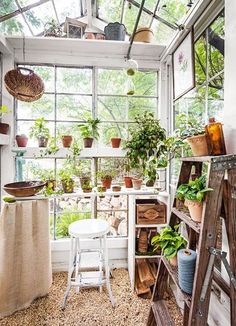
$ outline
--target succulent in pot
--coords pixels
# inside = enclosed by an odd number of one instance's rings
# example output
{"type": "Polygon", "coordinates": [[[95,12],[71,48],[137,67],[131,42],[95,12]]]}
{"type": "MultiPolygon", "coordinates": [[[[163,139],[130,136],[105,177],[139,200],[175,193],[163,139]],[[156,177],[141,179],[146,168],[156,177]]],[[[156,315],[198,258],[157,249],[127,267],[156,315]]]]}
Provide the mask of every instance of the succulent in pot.
{"type": "Polygon", "coordinates": [[[85,148],[91,148],[93,143],[93,140],[99,138],[98,123],[99,125],[100,121],[101,120],[97,119],[88,118],[84,124],[79,124],[78,127],[79,127],[81,136],[83,137],[84,145],[85,148]]]}
{"type": "Polygon", "coordinates": [[[30,138],[34,138],[38,140],[38,146],[41,147],[47,147],[48,141],[48,140],[50,136],[49,128],[47,126],[48,123],[43,117],[41,118],[36,119],[34,124],[30,129],[30,138]]]}
{"type": "Polygon", "coordinates": [[[106,189],[110,189],[111,187],[112,180],[116,174],[115,171],[108,169],[103,171],[98,171],[97,173],[97,177],[100,178],[101,182],[102,182],[102,186],[106,188],[106,189]]]}
{"type": "Polygon", "coordinates": [[[22,135],[16,135],[16,142],[18,147],[26,147],[28,142],[28,137],[24,134],[20,134],[22,135]]]}
{"type": "Polygon", "coordinates": [[[59,172],[59,176],[64,193],[73,193],[74,189],[75,183],[72,177],[72,174],[70,170],[65,168],[66,169],[61,169],[59,172]]]}
{"type": "MultiPolygon", "coordinates": [[[[0,133],[3,134],[7,134],[9,129],[9,124],[0,122],[0,133]]],[[[8,107],[4,105],[0,106],[0,118],[1,120],[3,116],[11,112],[12,111],[9,111],[8,107]]]]}
{"type": "Polygon", "coordinates": [[[71,147],[72,141],[73,141],[73,137],[70,135],[62,135],[61,138],[63,146],[63,147],[67,148],[71,147]]]}
{"type": "Polygon", "coordinates": [[[187,241],[180,235],[178,231],[179,225],[175,225],[173,229],[171,226],[167,226],[162,229],[159,233],[152,238],[151,243],[153,245],[154,251],[161,249],[164,256],[165,258],[169,260],[171,265],[176,266],[177,266],[177,254],[178,250],[186,248],[187,244],[187,241]]]}
{"type": "Polygon", "coordinates": [[[204,125],[195,118],[191,116],[191,118],[184,114],[180,114],[178,118],[179,127],[175,132],[176,135],[180,138],[184,140],[185,139],[190,146],[193,154],[193,156],[204,156],[209,155],[209,148],[207,136],[205,132],[205,130],[204,125]]]}
{"type": "Polygon", "coordinates": [[[213,189],[211,188],[206,187],[206,176],[205,174],[194,180],[190,180],[188,184],[183,184],[179,186],[176,192],[176,197],[181,200],[185,200],[184,204],[188,207],[190,215],[191,218],[196,222],[200,223],[202,219],[203,201],[205,200],[205,196],[207,192],[213,191],[213,189]]]}

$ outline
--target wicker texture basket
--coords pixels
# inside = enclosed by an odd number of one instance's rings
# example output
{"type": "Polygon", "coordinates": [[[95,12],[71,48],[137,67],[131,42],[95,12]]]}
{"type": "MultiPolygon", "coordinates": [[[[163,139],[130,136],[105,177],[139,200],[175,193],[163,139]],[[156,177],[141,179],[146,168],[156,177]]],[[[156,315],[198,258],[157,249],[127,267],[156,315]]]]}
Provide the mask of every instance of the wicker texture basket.
{"type": "Polygon", "coordinates": [[[144,27],[137,29],[137,30],[134,37],[134,41],[137,42],[152,43],[154,38],[154,34],[152,30],[150,28],[144,27]]]}
{"type": "Polygon", "coordinates": [[[41,78],[30,69],[21,67],[11,70],[7,72],[4,78],[6,88],[11,95],[17,99],[23,101],[28,102],[32,102],[37,100],[43,96],[44,90],[44,84],[41,78]],[[26,74],[22,73],[22,71],[28,72],[26,74]]]}

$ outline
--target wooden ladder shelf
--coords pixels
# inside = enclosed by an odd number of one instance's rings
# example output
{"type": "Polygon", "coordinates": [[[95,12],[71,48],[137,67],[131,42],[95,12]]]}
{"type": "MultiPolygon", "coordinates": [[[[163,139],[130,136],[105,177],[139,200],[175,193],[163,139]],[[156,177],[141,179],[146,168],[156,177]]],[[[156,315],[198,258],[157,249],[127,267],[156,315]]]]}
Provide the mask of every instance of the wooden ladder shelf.
{"type": "Polygon", "coordinates": [[[197,258],[193,289],[191,296],[181,290],[178,283],[178,268],[173,267],[169,264],[168,260],[162,257],[159,265],[151,306],[147,323],[148,326],[162,326],[174,325],[165,303],[164,297],[168,287],[168,281],[170,277],[181,293],[184,302],[183,321],[183,326],[199,326],[207,325],[212,279],[229,295],[231,304],[231,325],[236,325],[236,292],[232,283],[228,285],[221,276],[212,269],[209,285],[206,294],[205,299],[201,302],[200,297],[208,266],[210,257],[209,247],[216,247],[217,235],[217,222],[222,212],[225,222],[229,246],[229,255],[228,259],[232,273],[236,276],[236,155],[226,155],[214,157],[196,157],[182,158],[182,163],[178,182],[178,186],[189,181],[191,174],[192,167],[195,166],[195,172],[199,177],[202,172],[203,164],[207,163],[208,168],[207,177],[207,186],[215,190],[208,193],[206,202],[204,202],[202,222],[199,224],[194,222],[190,217],[186,210],[176,208],[176,199],[172,208],[169,225],[173,226],[181,222],[185,223],[188,235],[188,248],[195,250],[198,242],[197,258]]]}

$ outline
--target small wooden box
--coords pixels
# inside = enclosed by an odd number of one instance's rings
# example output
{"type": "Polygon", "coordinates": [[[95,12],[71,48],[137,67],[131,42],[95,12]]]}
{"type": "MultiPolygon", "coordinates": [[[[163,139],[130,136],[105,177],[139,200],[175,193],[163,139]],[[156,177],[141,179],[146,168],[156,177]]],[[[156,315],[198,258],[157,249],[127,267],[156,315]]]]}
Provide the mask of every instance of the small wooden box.
{"type": "Polygon", "coordinates": [[[166,204],[163,203],[157,200],[152,200],[154,201],[149,200],[149,202],[140,203],[141,199],[140,201],[136,203],[136,223],[139,224],[162,224],[166,223],[166,204]]]}

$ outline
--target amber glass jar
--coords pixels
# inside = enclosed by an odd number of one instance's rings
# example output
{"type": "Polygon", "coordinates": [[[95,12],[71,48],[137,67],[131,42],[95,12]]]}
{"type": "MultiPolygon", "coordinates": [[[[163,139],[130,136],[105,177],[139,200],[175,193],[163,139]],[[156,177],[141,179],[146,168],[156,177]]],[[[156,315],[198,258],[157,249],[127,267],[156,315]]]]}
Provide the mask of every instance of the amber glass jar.
{"type": "Polygon", "coordinates": [[[205,126],[205,130],[209,140],[209,144],[211,149],[210,153],[214,156],[215,155],[224,155],[226,154],[226,150],[225,145],[223,132],[222,123],[218,122],[215,121],[215,118],[210,118],[209,120],[209,124],[205,126]]]}

